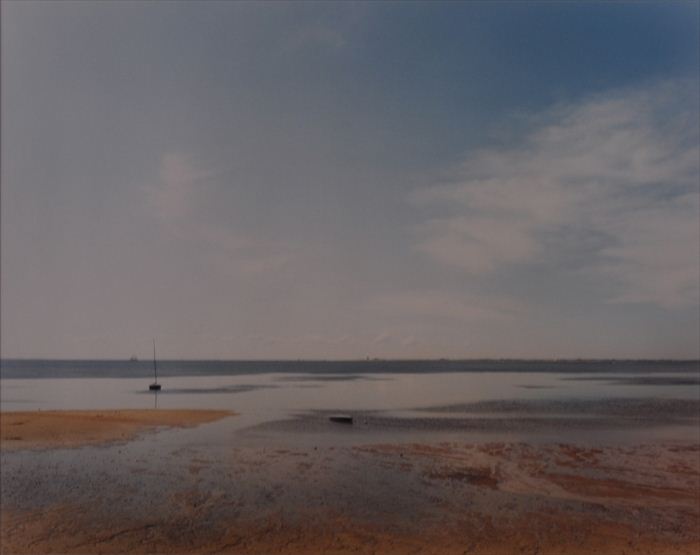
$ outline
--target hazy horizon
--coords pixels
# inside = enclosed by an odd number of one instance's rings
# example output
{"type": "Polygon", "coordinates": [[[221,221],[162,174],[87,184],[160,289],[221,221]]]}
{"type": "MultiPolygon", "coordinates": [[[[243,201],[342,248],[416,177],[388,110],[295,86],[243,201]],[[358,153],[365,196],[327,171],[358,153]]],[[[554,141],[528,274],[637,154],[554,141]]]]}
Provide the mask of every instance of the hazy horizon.
{"type": "MultiPolygon", "coordinates": [[[[450,357],[430,358],[386,358],[382,357],[368,358],[306,358],[302,359],[280,358],[276,359],[254,358],[249,359],[217,358],[204,359],[194,358],[163,358],[157,357],[157,362],[276,362],[375,362],[379,361],[394,362],[431,362],[438,361],[463,362],[596,362],[700,362],[698,358],[660,358],[656,359],[648,358],[644,359],[619,357],[615,358],[574,357],[568,358],[518,358],[514,357],[486,358],[454,358],[450,357]]],[[[77,357],[63,358],[2,357],[1,361],[42,361],[75,362],[86,361],[111,362],[132,362],[129,357],[115,358],[81,358],[77,357]]],[[[137,358],[138,362],[150,362],[152,358],[146,356],[137,358]]]]}
{"type": "Polygon", "coordinates": [[[693,2],[598,3],[480,3],[10,2],[2,2],[1,351],[3,359],[116,360],[151,357],[153,336],[162,360],[411,360],[700,359],[700,4],[693,2]]]}

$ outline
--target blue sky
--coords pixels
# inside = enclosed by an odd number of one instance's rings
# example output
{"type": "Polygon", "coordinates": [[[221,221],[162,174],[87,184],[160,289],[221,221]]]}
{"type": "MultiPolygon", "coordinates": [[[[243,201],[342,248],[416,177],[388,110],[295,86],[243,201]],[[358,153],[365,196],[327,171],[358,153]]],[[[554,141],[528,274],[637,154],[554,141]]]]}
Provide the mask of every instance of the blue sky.
{"type": "Polygon", "coordinates": [[[699,3],[629,3],[456,3],[4,2],[2,17],[2,356],[119,357],[146,353],[154,335],[167,358],[547,357],[699,357],[698,78],[699,3]]]}

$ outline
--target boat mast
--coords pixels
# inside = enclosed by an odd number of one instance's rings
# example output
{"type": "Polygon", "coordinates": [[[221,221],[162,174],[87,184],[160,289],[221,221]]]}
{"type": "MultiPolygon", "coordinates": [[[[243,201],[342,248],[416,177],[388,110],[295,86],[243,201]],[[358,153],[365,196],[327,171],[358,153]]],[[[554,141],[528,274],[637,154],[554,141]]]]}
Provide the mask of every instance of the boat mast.
{"type": "Polygon", "coordinates": [[[155,344],[155,340],[153,337],[153,361],[154,373],[155,383],[157,383],[157,373],[156,354],[155,344]]]}

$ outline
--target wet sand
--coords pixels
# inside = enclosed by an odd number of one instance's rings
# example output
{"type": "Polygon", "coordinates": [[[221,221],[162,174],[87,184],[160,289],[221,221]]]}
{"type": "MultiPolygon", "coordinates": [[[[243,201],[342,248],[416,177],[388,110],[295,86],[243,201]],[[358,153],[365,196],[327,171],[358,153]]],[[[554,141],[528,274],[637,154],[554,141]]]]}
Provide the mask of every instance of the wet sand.
{"type": "Polygon", "coordinates": [[[700,445],[685,445],[588,448],[570,444],[530,445],[521,443],[380,444],[338,448],[274,449],[226,446],[215,457],[206,449],[187,448],[164,453],[168,466],[145,456],[107,449],[86,451],[82,456],[31,465],[28,459],[11,468],[13,479],[5,479],[1,531],[3,553],[254,553],[296,554],[405,553],[489,555],[507,553],[552,554],[695,554],[700,548],[700,445]]]}
{"type": "Polygon", "coordinates": [[[178,553],[281,554],[451,554],[491,555],[512,553],[548,555],[619,554],[689,555],[700,552],[700,437],[691,433],[667,440],[651,431],[686,421],[687,429],[698,431],[697,401],[637,399],[633,400],[472,403],[429,408],[423,417],[417,408],[407,418],[376,411],[358,415],[356,427],[330,424],[325,411],[304,413],[283,423],[270,423],[236,431],[231,425],[240,419],[215,421],[233,413],[225,411],[162,410],[2,413],[0,547],[3,554],[178,553]],[[641,426],[649,440],[627,444],[583,441],[577,420],[593,427],[597,439],[602,425],[621,426],[624,434],[641,426]],[[528,428],[549,431],[554,427],[566,441],[525,441],[517,421],[529,416],[528,428]],[[477,440],[472,427],[516,429],[513,440],[477,440]],[[447,415],[472,414],[467,433],[461,423],[456,436],[447,415]]]}
{"type": "Polygon", "coordinates": [[[334,411],[299,411],[291,418],[267,421],[256,426],[256,430],[294,434],[299,437],[322,434],[334,441],[349,436],[352,442],[361,434],[391,438],[420,436],[432,442],[462,437],[467,433],[473,437],[480,436],[482,441],[518,438],[522,442],[546,434],[552,438],[576,437],[579,441],[583,439],[626,441],[633,436],[643,440],[658,431],[676,426],[676,436],[691,440],[699,438],[700,420],[700,399],[609,398],[605,399],[505,399],[417,408],[399,411],[374,410],[370,411],[353,411],[354,425],[341,431],[328,418],[334,411]]]}
{"type": "Polygon", "coordinates": [[[142,432],[163,426],[172,427],[186,427],[214,421],[233,414],[232,412],[216,410],[116,410],[112,411],[49,411],[3,412],[0,416],[0,443],[2,450],[68,447],[130,439],[142,432]]]}

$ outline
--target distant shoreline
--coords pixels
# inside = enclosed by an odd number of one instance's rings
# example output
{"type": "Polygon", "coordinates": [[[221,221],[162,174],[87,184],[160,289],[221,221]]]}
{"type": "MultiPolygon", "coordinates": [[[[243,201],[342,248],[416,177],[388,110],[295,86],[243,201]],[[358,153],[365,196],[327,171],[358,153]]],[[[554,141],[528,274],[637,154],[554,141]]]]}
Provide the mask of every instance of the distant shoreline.
{"type": "MultiPolygon", "coordinates": [[[[249,358],[237,359],[170,359],[159,359],[159,362],[238,363],[339,363],[415,362],[428,363],[434,362],[455,363],[586,363],[700,363],[700,359],[672,358],[548,358],[368,358],[328,359],[319,358],[299,359],[294,358],[280,359],[249,358]]],[[[128,362],[152,363],[148,358],[132,360],[128,357],[120,358],[61,358],[1,357],[0,362],[108,362],[128,362]]]]}

